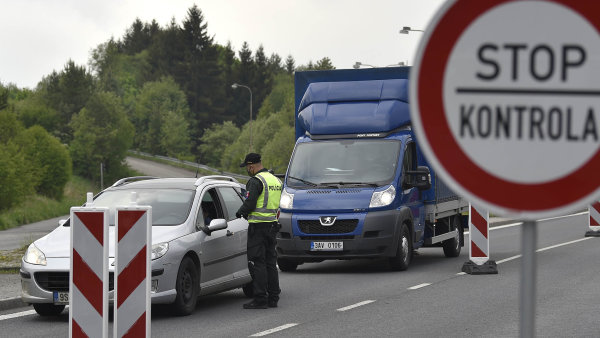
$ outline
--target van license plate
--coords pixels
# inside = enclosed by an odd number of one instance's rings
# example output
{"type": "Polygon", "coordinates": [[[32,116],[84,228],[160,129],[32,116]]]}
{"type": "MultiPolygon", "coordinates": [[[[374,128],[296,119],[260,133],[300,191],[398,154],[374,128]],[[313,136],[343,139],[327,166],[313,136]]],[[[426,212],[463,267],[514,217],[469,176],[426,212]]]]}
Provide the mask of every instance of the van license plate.
{"type": "Polygon", "coordinates": [[[343,251],[343,242],[311,242],[311,251],[343,251]]]}
{"type": "Polygon", "coordinates": [[[60,292],[54,291],[53,293],[54,303],[57,304],[68,304],[69,302],[69,292],[60,292]]]}

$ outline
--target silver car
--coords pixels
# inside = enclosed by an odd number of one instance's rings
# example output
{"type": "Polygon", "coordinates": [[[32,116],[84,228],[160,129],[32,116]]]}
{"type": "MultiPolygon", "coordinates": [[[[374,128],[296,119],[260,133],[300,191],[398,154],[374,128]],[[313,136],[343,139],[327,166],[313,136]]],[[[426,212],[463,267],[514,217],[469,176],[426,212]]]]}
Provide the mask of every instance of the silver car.
{"type": "MultiPolygon", "coordinates": [[[[236,217],[235,213],[243,202],[241,195],[245,187],[233,178],[224,176],[207,176],[198,178],[156,178],[138,177],[122,179],[96,196],[94,200],[94,207],[109,207],[109,276],[109,302],[113,297],[114,253],[114,219],[115,207],[126,205],[131,201],[131,192],[137,192],[138,205],[152,205],[152,256],[151,299],[153,304],[170,304],[177,315],[188,315],[194,311],[199,296],[238,288],[242,288],[246,296],[252,297],[251,277],[248,268],[246,249],[248,223],[245,219],[236,217]]],[[[21,265],[22,300],[33,305],[39,315],[48,316],[60,314],[68,303],[70,256],[70,229],[68,220],[50,233],[31,244],[23,257],[21,265]]]]}

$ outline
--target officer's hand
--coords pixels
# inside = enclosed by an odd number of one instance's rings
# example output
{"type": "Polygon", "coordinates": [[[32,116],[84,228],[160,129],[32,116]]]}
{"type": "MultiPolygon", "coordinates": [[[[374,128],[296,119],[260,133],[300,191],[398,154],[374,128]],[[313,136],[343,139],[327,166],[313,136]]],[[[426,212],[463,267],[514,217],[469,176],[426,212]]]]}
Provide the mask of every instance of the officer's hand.
{"type": "Polygon", "coordinates": [[[236,212],[236,214],[235,214],[237,218],[241,218],[242,216],[240,212],[236,212]]]}

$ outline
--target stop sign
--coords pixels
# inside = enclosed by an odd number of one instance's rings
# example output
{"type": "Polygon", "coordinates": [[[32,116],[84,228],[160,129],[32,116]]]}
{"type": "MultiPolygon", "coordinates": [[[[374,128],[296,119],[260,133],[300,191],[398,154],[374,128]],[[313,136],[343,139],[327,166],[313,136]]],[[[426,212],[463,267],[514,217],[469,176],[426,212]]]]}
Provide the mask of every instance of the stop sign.
{"type": "Polygon", "coordinates": [[[428,160],[446,183],[458,193],[486,207],[493,213],[532,219],[562,214],[589,204],[600,192],[600,15],[600,3],[595,1],[562,0],[546,1],[476,0],[457,0],[444,3],[426,30],[418,50],[410,85],[411,116],[417,137],[428,160]]]}

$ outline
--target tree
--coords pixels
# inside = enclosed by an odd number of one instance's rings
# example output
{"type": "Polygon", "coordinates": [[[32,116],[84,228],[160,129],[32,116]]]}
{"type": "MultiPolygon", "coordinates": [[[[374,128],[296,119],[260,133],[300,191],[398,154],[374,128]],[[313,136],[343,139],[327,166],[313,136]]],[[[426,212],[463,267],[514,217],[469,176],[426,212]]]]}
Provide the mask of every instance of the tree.
{"type": "Polygon", "coordinates": [[[172,78],[166,77],[159,81],[146,83],[138,96],[134,115],[132,120],[136,130],[136,136],[134,139],[134,146],[142,150],[155,154],[165,155],[169,154],[190,155],[190,141],[188,128],[188,124],[185,117],[189,115],[189,110],[185,95],[172,78]],[[172,132],[177,134],[177,140],[185,143],[179,145],[175,145],[174,140],[175,135],[167,136],[167,132],[172,132]],[[164,128],[168,125],[171,130],[167,131],[164,128]],[[169,141],[164,140],[165,137],[169,137],[169,141]],[[169,147],[176,146],[175,149],[169,147]],[[176,119],[171,121],[168,119],[176,119]]]}
{"type": "Polygon", "coordinates": [[[14,113],[10,112],[6,109],[0,110],[0,210],[7,209],[19,203],[34,192],[33,186],[34,177],[30,166],[29,166],[21,149],[14,141],[23,131],[23,127],[17,119],[14,113]]]}
{"type": "Polygon", "coordinates": [[[335,69],[335,68],[328,57],[324,57],[316,63],[315,68],[315,70],[331,70],[335,69]]]}
{"type": "Polygon", "coordinates": [[[56,138],[50,135],[43,127],[36,125],[26,130],[19,135],[17,142],[19,143],[28,165],[32,170],[35,179],[32,185],[38,193],[55,199],[59,199],[63,196],[64,188],[71,176],[71,160],[67,148],[56,138]]]}
{"type": "Polygon", "coordinates": [[[78,66],[70,59],[59,74],[55,71],[43,79],[38,85],[37,90],[42,97],[46,105],[55,110],[58,114],[57,130],[53,131],[60,138],[63,143],[69,143],[72,138],[72,132],[69,125],[72,116],[83,108],[94,90],[94,77],[82,66],[78,66]]]}
{"type": "Polygon", "coordinates": [[[285,63],[285,69],[288,74],[293,74],[295,70],[295,63],[294,58],[290,55],[287,56],[285,63]]]}
{"type": "Polygon", "coordinates": [[[185,73],[176,79],[187,96],[190,109],[188,120],[190,124],[190,134],[192,142],[192,151],[196,151],[205,126],[220,120],[219,116],[224,111],[225,93],[223,80],[221,76],[218,61],[218,52],[213,43],[213,38],[208,36],[207,25],[204,21],[204,17],[200,9],[195,5],[188,10],[188,14],[183,23],[182,36],[184,44],[184,65],[185,73]]]}
{"type": "Polygon", "coordinates": [[[188,134],[188,124],[183,114],[170,110],[164,115],[164,124],[162,130],[162,136],[160,139],[160,145],[165,151],[167,156],[172,157],[185,158],[190,156],[190,138],[188,134]]]}
{"type": "Polygon", "coordinates": [[[106,170],[106,181],[115,180],[123,176],[126,168],[124,161],[127,150],[132,146],[134,127],[127,119],[120,101],[113,93],[103,92],[96,92],[89,100],[85,107],[73,117],[71,124],[74,134],[74,138],[70,145],[70,152],[73,163],[73,170],[76,174],[99,181],[101,162],[106,170]]]}
{"type": "Polygon", "coordinates": [[[25,127],[31,127],[35,125],[41,126],[48,131],[56,133],[61,128],[59,124],[59,115],[57,111],[46,104],[42,96],[37,92],[21,101],[14,103],[15,110],[18,114],[18,117],[25,127]]]}
{"type": "Polygon", "coordinates": [[[213,124],[210,128],[206,128],[202,137],[200,146],[200,151],[203,155],[201,159],[201,162],[210,166],[220,166],[224,149],[235,141],[240,133],[240,129],[230,121],[226,121],[221,124],[213,124]]]}

